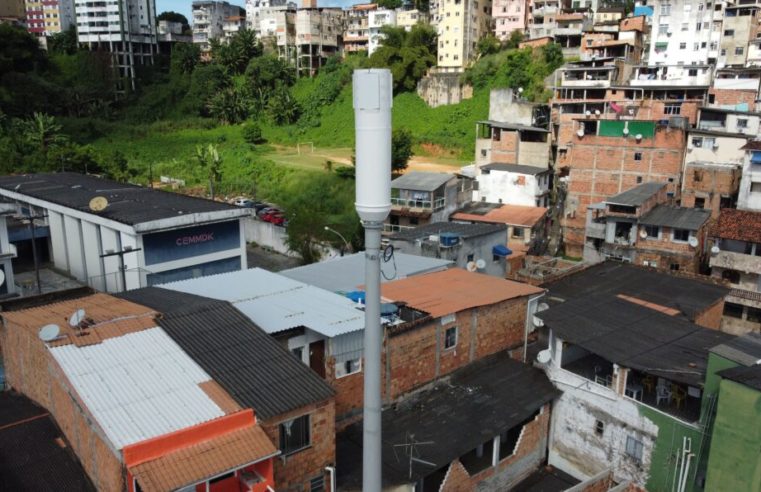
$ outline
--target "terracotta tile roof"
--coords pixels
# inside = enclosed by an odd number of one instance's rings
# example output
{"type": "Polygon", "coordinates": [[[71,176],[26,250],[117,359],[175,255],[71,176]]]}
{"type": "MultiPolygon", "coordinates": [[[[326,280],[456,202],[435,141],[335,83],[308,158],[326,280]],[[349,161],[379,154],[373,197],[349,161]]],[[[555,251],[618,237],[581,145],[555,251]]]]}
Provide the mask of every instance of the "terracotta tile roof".
{"type": "Polygon", "coordinates": [[[712,235],[724,239],[736,240],[761,243],[761,212],[756,212],[733,209],[723,209],[716,223],[712,229],[712,235]]]}
{"type": "Polygon", "coordinates": [[[761,150],[761,141],[755,140],[751,141],[749,141],[739,150],[761,150]]]}
{"type": "Polygon", "coordinates": [[[131,467],[130,471],[144,492],[163,492],[177,489],[200,481],[276,455],[278,451],[260,426],[255,425],[227,433],[209,440],[167,454],[157,459],[131,467]]]}
{"type": "Polygon", "coordinates": [[[489,305],[513,298],[539,294],[543,289],[526,284],[477,273],[471,273],[459,268],[454,268],[444,271],[420,275],[383,284],[381,288],[382,296],[387,299],[398,302],[405,302],[413,308],[424,311],[436,318],[474,307],[489,305]]]}
{"type": "Polygon", "coordinates": [[[242,410],[242,407],[233,399],[231,395],[226,392],[223,387],[219,385],[216,381],[211,380],[199,383],[199,386],[206,394],[215,403],[227,414],[232,414],[242,410]]]}
{"type": "Polygon", "coordinates": [[[452,220],[462,220],[483,222],[496,223],[502,223],[510,225],[518,225],[532,227],[536,224],[546,215],[547,209],[543,207],[536,207],[512,205],[503,205],[482,215],[462,212],[458,212],[452,215],[452,220]]]}
{"type": "Polygon", "coordinates": [[[6,322],[37,334],[42,327],[48,324],[57,324],[61,334],[60,339],[50,343],[51,347],[73,344],[83,346],[99,343],[103,340],[155,327],[157,323],[154,319],[157,313],[149,308],[104,294],[100,293],[80,298],[23,310],[1,313],[6,322]],[[79,309],[84,309],[88,325],[80,337],[69,324],[69,317],[79,309]]]}

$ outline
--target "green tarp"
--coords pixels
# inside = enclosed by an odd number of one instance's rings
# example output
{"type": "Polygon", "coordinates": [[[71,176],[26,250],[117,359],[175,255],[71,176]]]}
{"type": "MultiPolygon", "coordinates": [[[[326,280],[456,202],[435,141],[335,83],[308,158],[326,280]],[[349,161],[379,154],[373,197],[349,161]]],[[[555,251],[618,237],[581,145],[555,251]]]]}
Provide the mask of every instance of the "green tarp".
{"type": "Polygon", "coordinates": [[[649,139],[654,138],[655,130],[655,122],[643,121],[633,121],[605,120],[600,122],[598,135],[609,137],[624,137],[624,127],[629,129],[628,137],[634,138],[638,134],[642,135],[642,139],[649,139]]]}

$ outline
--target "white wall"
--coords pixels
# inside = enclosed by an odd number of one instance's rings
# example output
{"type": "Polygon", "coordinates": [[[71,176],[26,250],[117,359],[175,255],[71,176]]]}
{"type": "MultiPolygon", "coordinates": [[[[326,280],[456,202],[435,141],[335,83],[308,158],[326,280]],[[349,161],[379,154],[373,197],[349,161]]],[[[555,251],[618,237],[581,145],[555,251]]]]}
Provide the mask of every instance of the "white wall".
{"type": "Polygon", "coordinates": [[[64,231],[64,227],[63,216],[59,213],[48,210],[48,222],[50,230],[51,250],[52,259],[55,267],[61,270],[68,271],[68,263],[66,243],[66,237],[64,231]]]}
{"type": "Polygon", "coordinates": [[[67,245],[67,255],[69,267],[69,271],[71,275],[80,280],[87,279],[87,272],[85,264],[82,236],[82,232],[79,219],[69,216],[64,216],[63,221],[67,245]]]}
{"type": "Polygon", "coordinates": [[[288,250],[286,229],[251,217],[243,219],[245,234],[245,242],[254,242],[261,246],[269,248],[279,253],[290,256],[297,257],[298,255],[288,250]]]}
{"type": "Polygon", "coordinates": [[[547,190],[549,179],[547,175],[526,175],[502,171],[492,170],[487,174],[478,174],[477,179],[479,187],[477,200],[485,199],[488,203],[501,203],[513,205],[536,206],[537,195],[547,190]],[[519,175],[524,178],[524,185],[518,184],[519,175]]]}

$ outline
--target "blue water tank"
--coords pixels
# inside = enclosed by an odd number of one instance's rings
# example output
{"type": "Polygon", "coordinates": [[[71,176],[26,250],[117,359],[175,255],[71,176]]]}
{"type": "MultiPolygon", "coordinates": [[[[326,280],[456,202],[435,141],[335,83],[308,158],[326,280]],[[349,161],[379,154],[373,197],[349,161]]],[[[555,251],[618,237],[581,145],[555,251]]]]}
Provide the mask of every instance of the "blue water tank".
{"type": "Polygon", "coordinates": [[[457,245],[459,242],[460,236],[455,233],[441,233],[439,236],[440,243],[442,246],[449,247],[457,245]]]}

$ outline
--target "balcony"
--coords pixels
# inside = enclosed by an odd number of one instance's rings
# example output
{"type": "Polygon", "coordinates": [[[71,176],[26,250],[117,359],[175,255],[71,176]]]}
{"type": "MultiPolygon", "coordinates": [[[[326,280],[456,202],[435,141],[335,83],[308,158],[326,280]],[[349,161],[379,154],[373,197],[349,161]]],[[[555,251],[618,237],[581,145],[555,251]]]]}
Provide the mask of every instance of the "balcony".
{"type": "Polygon", "coordinates": [[[383,229],[383,233],[395,233],[407,230],[414,229],[416,226],[406,226],[402,225],[385,223],[383,229]]]}
{"type": "Polygon", "coordinates": [[[391,203],[393,208],[399,208],[420,209],[436,211],[445,208],[445,198],[437,198],[432,201],[430,200],[422,200],[402,198],[391,198],[391,203]]]}
{"type": "Polygon", "coordinates": [[[757,272],[761,271],[761,256],[756,256],[728,251],[721,251],[717,254],[711,256],[709,264],[712,268],[717,267],[732,270],[747,272],[757,272]]]}
{"type": "Polygon", "coordinates": [[[554,30],[554,34],[557,36],[582,36],[582,31],[581,27],[559,27],[554,30]]]}

